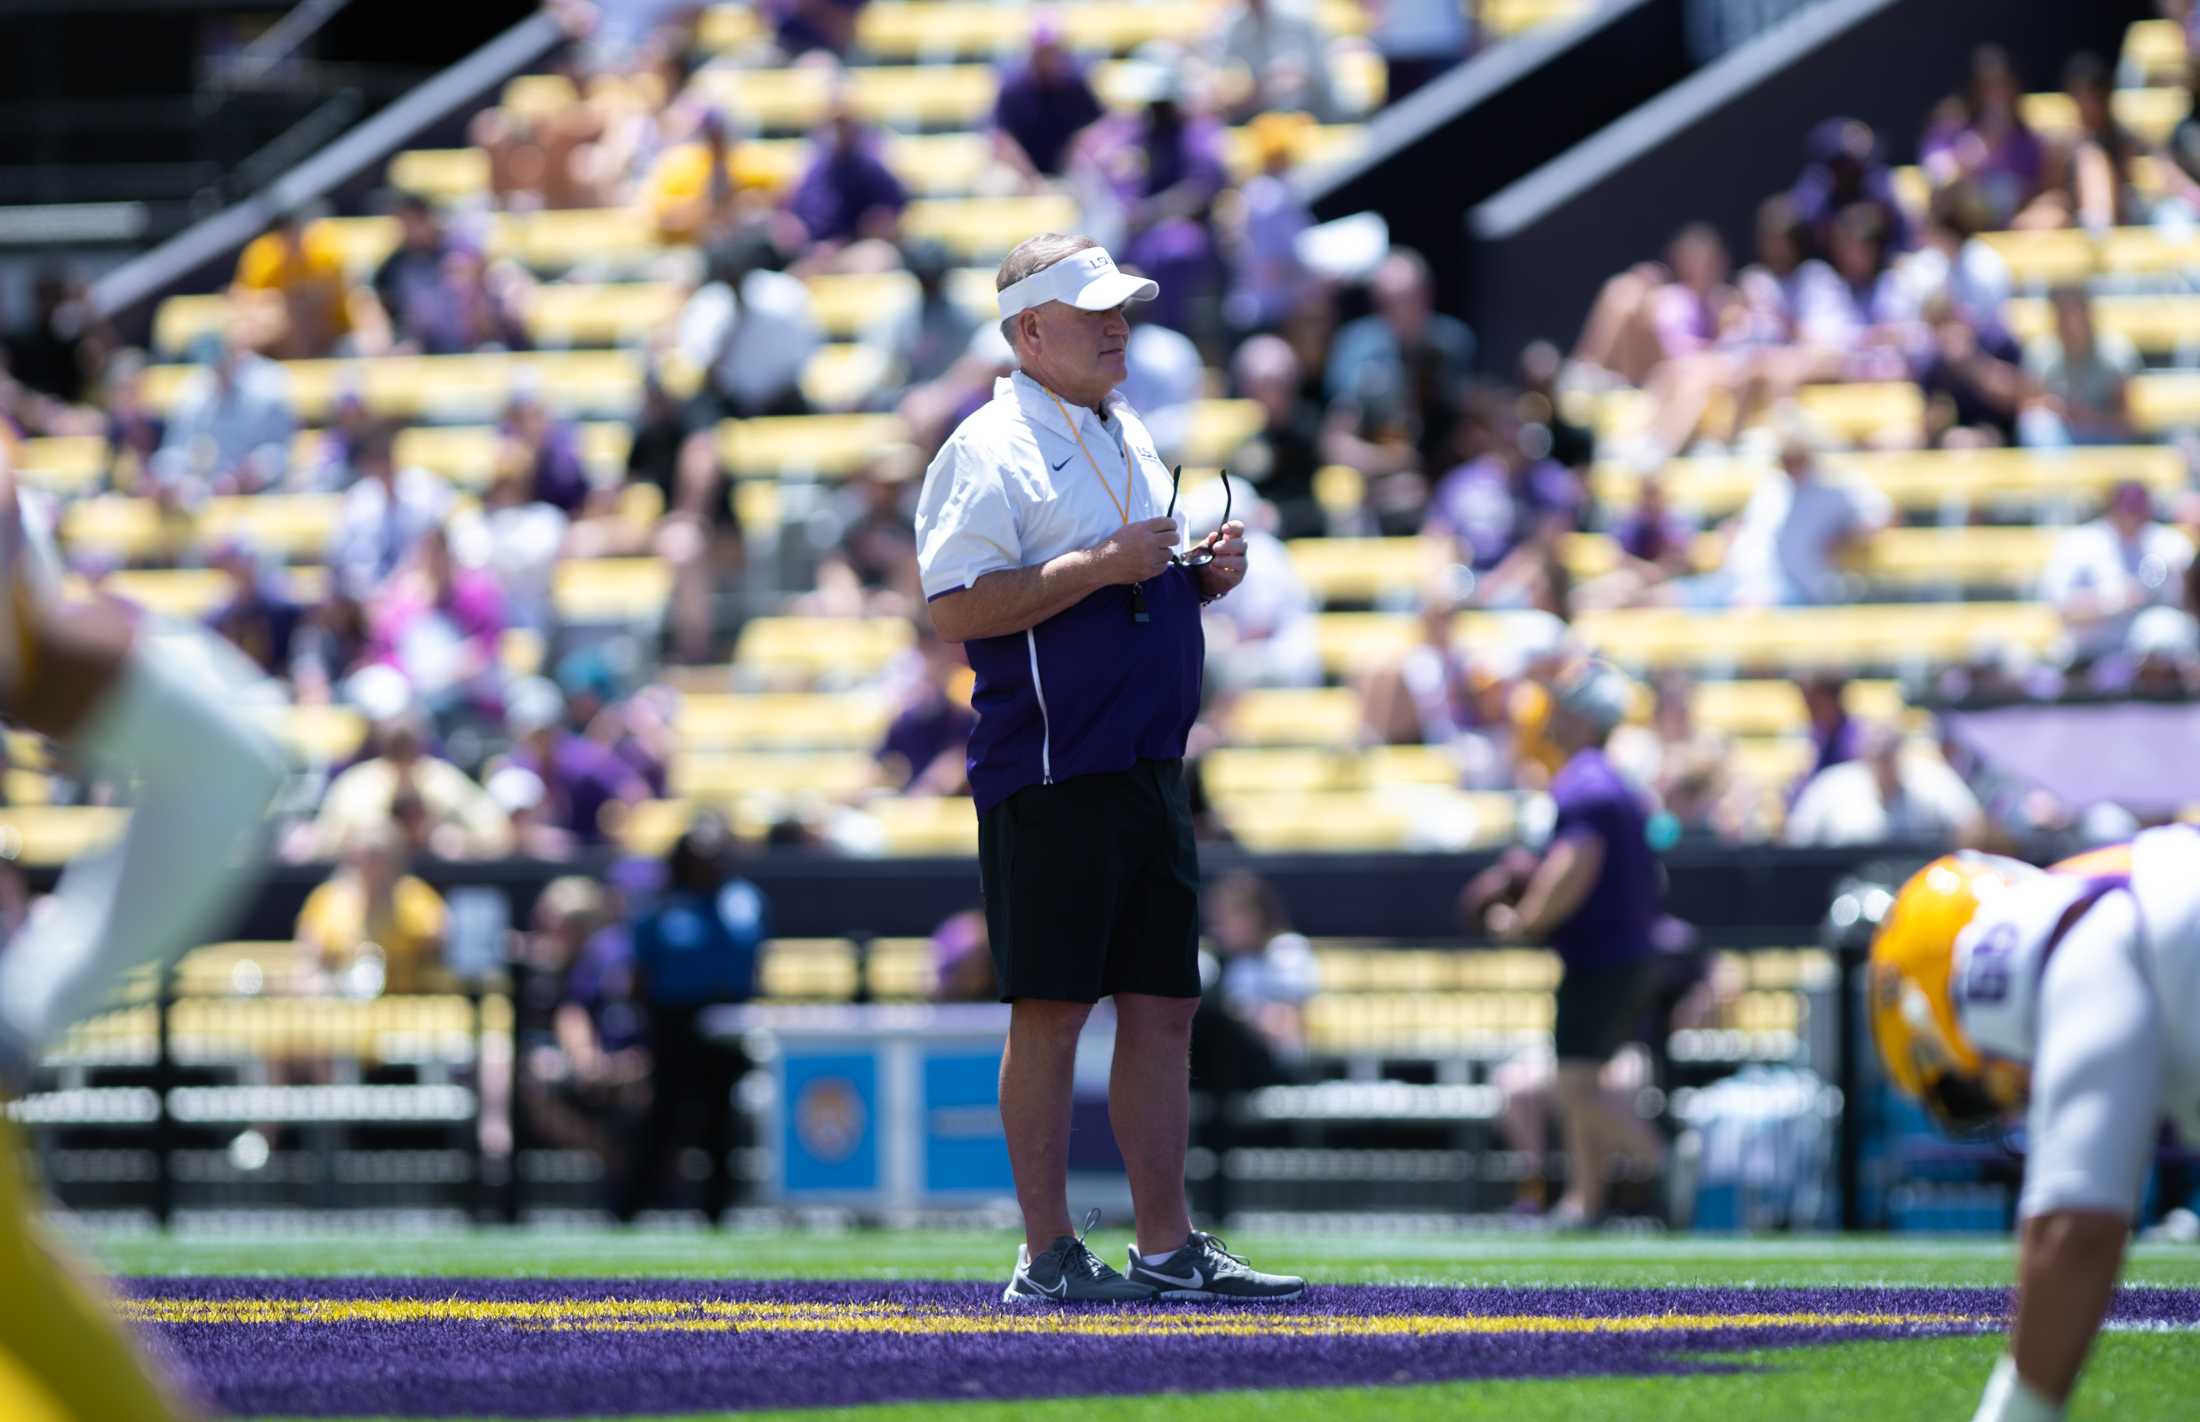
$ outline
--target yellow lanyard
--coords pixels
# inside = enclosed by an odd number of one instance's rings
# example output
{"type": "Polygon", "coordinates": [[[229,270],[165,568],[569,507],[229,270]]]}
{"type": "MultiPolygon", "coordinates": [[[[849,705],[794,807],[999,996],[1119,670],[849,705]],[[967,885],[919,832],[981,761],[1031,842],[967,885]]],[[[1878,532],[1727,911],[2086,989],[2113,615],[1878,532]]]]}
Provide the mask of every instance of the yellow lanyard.
{"type": "Polygon", "coordinates": [[[1049,397],[1054,400],[1079,449],[1126,526],[1130,521],[1128,509],[1133,499],[1135,484],[1135,469],[1125,441],[1123,451],[1126,473],[1126,486],[1123,500],[1118,500],[1096,460],[1090,454],[1079,434],[1076,421],[1072,419],[1061,399],[1049,390],[1049,397]]]}

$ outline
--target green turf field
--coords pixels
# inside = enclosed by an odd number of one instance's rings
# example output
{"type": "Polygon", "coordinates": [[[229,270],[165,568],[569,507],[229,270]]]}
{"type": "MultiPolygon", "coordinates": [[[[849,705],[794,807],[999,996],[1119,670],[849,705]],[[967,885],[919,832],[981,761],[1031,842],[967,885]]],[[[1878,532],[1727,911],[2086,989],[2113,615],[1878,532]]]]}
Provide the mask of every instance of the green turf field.
{"type": "MultiPolygon", "coordinates": [[[[1036,1405],[1063,1417],[1219,1422],[1240,1417],[1345,1420],[1427,1416],[1523,1419],[1852,1419],[1967,1418],[2001,1341],[1993,1332],[1977,1336],[1875,1339],[1824,1346],[1739,1347],[1687,1358],[1716,1370],[1664,1376],[1527,1378],[1397,1386],[1362,1378],[1351,1385],[1182,1394],[1195,1380],[1161,1375],[1148,1396],[908,1403],[794,1412],[678,1412],[679,1418],[837,1417],[851,1421],[1002,1422],[1030,1417],[1036,1405]]],[[[1015,1248],[1012,1235],[971,1231],[782,1233],[480,1231],[412,1237],[366,1234],[285,1237],[111,1236],[93,1240],[94,1253],[117,1274],[143,1280],[246,1276],[267,1281],[258,1293],[312,1295],[314,1279],[453,1280],[1001,1280],[1015,1248]]],[[[1677,1236],[1557,1239],[1496,1234],[1425,1237],[1248,1237],[1231,1243],[1264,1267],[1301,1271],[1318,1284],[1682,1290],[1709,1287],[1763,1291],[1834,1285],[1864,1299],[1871,1288],[2005,1286],[2012,1267],[2007,1241],[1902,1237],[1737,1238],[1677,1236]]],[[[2137,1325],[2105,1336],[2070,1415],[2074,1418],[2182,1419],[2200,1416],[2200,1333],[2184,1325],[2137,1325]]],[[[2200,1248],[2144,1245],[2131,1257],[2126,1282],[2200,1292],[2200,1248]]],[[[1138,1368],[1138,1343],[1109,1340],[1098,1366],[1138,1368]]],[[[1102,1257],[1120,1259],[1127,1235],[1095,1236],[1102,1257]]],[[[693,1348],[726,1347],[722,1337],[700,1336],[693,1348]]]]}

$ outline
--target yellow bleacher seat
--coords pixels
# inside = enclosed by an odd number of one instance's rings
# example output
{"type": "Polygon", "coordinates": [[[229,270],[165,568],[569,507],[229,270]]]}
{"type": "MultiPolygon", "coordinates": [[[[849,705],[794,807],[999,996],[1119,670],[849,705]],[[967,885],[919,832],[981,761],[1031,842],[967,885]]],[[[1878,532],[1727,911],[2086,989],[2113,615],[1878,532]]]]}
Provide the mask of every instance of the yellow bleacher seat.
{"type": "Polygon", "coordinates": [[[650,557],[623,557],[619,558],[569,559],[558,562],[553,571],[553,596],[559,618],[567,622],[592,623],[649,622],[661,617],[671,589],[672,569],[661,559],[650,557]]]}
{"type": "Polygon", "coordinates": [[[226,538],[244,538],[262,553],[288,560],[318,559],[327,548],[341,514],[343,496],[325,493],[269,494],[212,499],[202,512],[192,533],[195,545],[204,549],[226,538]]]}
{"type": "Polygon", "coordinates": [[[858,792],[876,783],[876,763],[866,752],[747,753],[683,752],[671,765],[671,779],[675,793],[697,799],[731,799],[744,794],[766,793],[775,795],[814,794],[840,799],[858,792]]]}
{"type": "MultiPolygon", "coordinates": [[[[2110,98],[2115,119],[2146,144],[2158,146],[2165,143],[2174,127],[2189,112],[2189,94],[2181,87],[2119,89],[2110,98]]],[[[2076,134],[2077,118],[2074,104],[2066,94],[2057,92],[2026,95],[2021,108],[2028,123],[2045,137],[2063,138],[2076,134]]]]}
{"type": "MultiPolygon", "coordinates": [[[[486,485],[495,469],[498,441],[495,427],[484,425],[416,426],[399,431],[394,456],[400,467],[417,466],[471,489],[486,485]]],[[[623,468],[629,443],[629,431],[625,425],[602,420],[579,425],[581,451],[587,467],[600,474],[623,468]]],[[[294,448],[293,459],[306,458],[314,435],[301,435],[299,446],[294,448]]]]}
{"type": "Polygon", "coordinates": [[[678,313],[684,292],[669,281],[601,284],[546,284],[536,288],[527,301],[525,323],[531,339],[539,346],[596,346],[638,343],[669,322],[678,313]]]}
{"type": "MultiPolygon", "coordinates": [[[[1320,126],[1310,131],[1298,156],[1300,166],[1318,167],[1344,161],[1358,153],[1365,143],[1365,130],[1361,125],[1346,123],[1320,126]]],[[[1247,129],[1240,127],[1228,131],[1225,144],[1225,158],[1234,179],[1241,182],[1253,175],[1257,169],[1256,154],[1247,129]]]]}
{"type": "Polygon", "coordinates": [[[1918,387],[1907,382],[1861,382],[1805,386],[1797,392],[1796,403],[1803,416],[1830,437],[1848,443],[1863,444],[1884,436],[1913,436],[1923,431],[1924,399],[1918,387]]]}
{"type": "Polygon", "coordinates": [[[2122,64],[2143,83],[2163,85],[2181,83],[2185,77],[2187,62],[2185,35],[2179,24],[2172,19],[2155,19],[2135,22],[2125,31],[2122,64]]]}
{"type": "MultiPolygon", "coordinates": [[[[905,272],[820,275],[807,280],[818,324],[830,336],[839,340],[858,336],[873,322],[896,313],[915,302],[918,292],[916,281],[905,272]]],[[[962,267],[951,274],[948,285],[949,296],[972,314],[986,320],[998,320],[992,269],[962,267]]]]}
{"type": "Polygon", "coordinates": [[[775,483],[750,478],[735,485],[730,495],[741,526],[752,535],[778,529],[781,523],[781,490],[775,483]]]}
{"type": "MultiPolygon", "coordinates": [[[[2200,344],[2200,295],[2159,293],[2155,294],[2106,294],[2093,297],[2092,308],[2097,329],[2127,338],[2142,354],[2160,358],[2200,344]]],[[[2015,298],[2006,303],[2003,314],[2012,334],[2024,341],[2053,336],[2053,313],[2046,298],[2015,298]]]]}
{"type": "Polygon", "coordinates": [[[825,344],[806,362],[800,381],[802,394],[813,408],[828,411],[847,410],[873,401],[879,395],[889,393],[889,363],[875,347],[854,343],[825,344]]]}
{"type": "Polygon", "coordinates": [[[858,970],[854,943],[844,939],[775,939],[766,944],[759,961],[759,986],[763,999],[783,1001],[848,1001],[858,987],[858,970]]]}
{"type": "Polygon", "coordinates": [[[2200,370],[2147,371],[2133,379],[2127,388],[2131,417],[2139,429],[2149,434],[2159,434],[2176,429],[2200,426],[2200,370]]]}
{"type": "MultiPolygon", "coordinates": [[[[230,585],[227,575],[212,568],[168,569],[126,569],[112,573],[98,585],[103,592],[136,604],[155,615],[190,621],[203,618],[229,596],[230,585]]],[[[304,566],[290,571],[289,588],[300,599],[311,601],[322,595],[326,587],[326,569],[304,566]]],[[[64,583],[72,595],[82,595],[89,589],[73,576],[64,583]]]]}
{"type": "Polygon", "coordinates": [[[688,92],[701,101],[718,105],[760,133],[804,132],[817,126],[829,111],[836,81],[845,80],[850,101],[866,119],[891,126],[966,129],[978,125],[990,110],[996,90],[995,70],[985,64],[854,67],[835,74],[819,66],[732,70],[707,68],[695,74],[688,92]]]}
{"type": "Polygon", "coordinates": [[[364,716],[352,707],[295,705],[264,713],[264,721],[270,731],[309,764],[329,764],[345,760],[356,754],[365,741],[368,727],[364,716]]]}
{"type": "Polygon", "coordinates": [[[1481,25],[1490,35],[1511,36],[1550,24],[1564,22],[1578,17],[1591,7],[1592,0],[1482,0],[1478,12],[1481,25]]]}
{"type": "MultiPolygon", "coordinates": [[[[2120,479],[2136,479],[2165,494],[2184,485],[2183,458],[2167,445],[2089,447],[2055,451],[2017,449],[1829,452],[1824,459],[1829,470],[1872,486],[1906,514],[1926,514],[1953,509],[1960,517],[1973,509],[2001,506],[2036,507],[2063,498],[2096,499],[2120,479]]],[[[1771,465],[1722,458],[1672,460],[1662,474],[1667,499],[1673,506],[1705,518],[1720,519],[1743,507],[1755,482],[1771,465]]],[[[1600,464],[1592,474],[1597,502],[1610,512],[1634,507],[1638,476],[1614,466],[1600,464]]]]}
{"type": "MultiPolygon", "coordinates": [[[[1873,583],[1908,589],[1942,584],[2013,589],[2030,585],[2043,564],[2055,530],[2029,527],[1957,527],[1897,528],[1882,532],[1864,549],[1853,570],[1873,583]]],[[[1604,534],[1575,533],[1567,535],[1562,555],[1570,573],[1577,579],[1590,579],[1611,571],[1619,562],[1618,546],[1604,534]]],[[[1716,567],[1718,539],[1708,536],[1698,540],[1694,561],[1701,571],[1716,567]]]]}
{"type": "Polygon", "coordinates": [[[1660,609],[1637,609],[1586,613],[1575,622],[1575,631],[1589,647],[1623,664],[1640,667],[1801,666],[1864,667],[1963,660],[2006,642],[2038,653],[2052,646],[2062,633],[2053,609],[2025,602],[1881,604],[1703,613],[1660,609]]]}
{"type": "Polygon", "coordinates": [[[840,415],[763,418],[725,423],[719,430],[720,453],[736,477],[749,478],[812,474],[827,477],[842,476],[860,467],[880,449],[903,440],[907,434],[899,418],[890,414],[850,414],[840,415]]]}
{"type": "Polygon", "coordinates": [[[24,484],[66,496],[82,493],[96,486],[105,475],[108,459],[106,440],[96,435],[49,436],[24,440],[17,446],[15,471],[24,484]]]}
{"type": "Polygon", "coordinates": [[[1187,464],[1215,466],[1225,464],[1236,451],[1262,427],[1263,416],[1259,405],[1254,401],[1241,399],[1208,399],[1197,402],[1193,410],[1184,453],[1187,464]]]}
{"type": "Polygon", "coordinates": [[[144,561],[163,553],[170,553],[182,542],[189,525],[185,520],[168,518],[150,501],[115,495],[81,499],[64,509],[59,528],[60,543],[71,553],[90,551],[129,561],[144,561]]]}
{"type": "Polygon", "coordinates": [[[1946,584],[1977,588],[1992,587],[2012,591],[2029,588],[2040,574],[2059,530],[2039,527],[1890,528],[1870,540],[1856,570],[1873,583],[1899,587],[1920,588],[1946,584]]]}
{"type": "Polygon", "coordinates": [[[740,633],[735,660],[736,667],[774,681],[803,680],[858,682],[877,675],[892,658],[912,646],[913,632],[908,621],[897,618],[837,618],[761,617],[747,621],[740,633]]]}
{"type": "Polygon", "coordinates": [[[888,856],[973,856],[977,849],[977,817],[972,801],[961,797],[895,796],[873,800],[864,807],[883,833],[881,852],[888,856]]]}
{"type": "MultiPolygon", "coordinates": [[[[583,263],[598,267],[628,267],[663,250],[652,215],[641,208],[603,208],[494,213],[489,217],[485,248],[492,258],[509,258],[536,270],[553,271],[583,263]]],[[[323,218],[321,225],[336,242],[353,277],[363,279],[397,246],[396,220],[382,216],[323,218]]]]}
{"type": "MultiPolygon", "coordinates": [[[[1691,692],[1691,716],[1700,730],[1739,739],[1786,738],[1803,734],[1808,726],[1801,692],[1791,680],[1738,680],[1711,680],[1698,683],[1691,692]]],[[[1842,701],[1852,716],[1875,721],[1892,721],[1908,715],[1898,683],[1891,681],[1861,680],[1847,683],[1842,701]]]]}
{"type": "Polygon", "coordinates": [[[1317,601],[1324,604],[1377,602],[1384,599],[1411,598],[1424,588],[1442,561],[1427,540],[1411,535],[1394,537],[1300,538],[1286,543],[1293,571],[1317,601]]]}
{"type": "Polygon", "coordinates": [[[1502,843],[1513,837],[1516,821],[1514,798],[1510,794],[1460,791],[1438,786],[1410,785],[1363,791],[1281,791],[1238,794],[1215,777],[1208,781],[1210,795],[1233,834],[1246,849],[1267,852],[1468,848],[1502,843]]]}
{"type": "Polygon", "coordinates": [[[2081,230],[2010,231],[1984,234],[1982,238],[2007,263],[2013,281],[2020,287],[2056,286],[2085,280],[2099,269],[2100,251],[2092,236],[2081,230]]]}
{"type": "MultiPolygon", "coordinates": [[[[454,419],[495,415],[520,385],[530,382],[545,403],[557,410],[625,412],[639,404],[642,358],[629,351],[575,351],[284,361],[294,413],[303,422],[319,422],[331,414],[340,395],[356,388],[371,410],[389,416],[454,419]]],[[[187,365],[155,365],[146,369],[143,392],[148,407],[169,414],[199,367],[187,365]]]]}
{"type": "Polygon", "coordinates": [[[750,4],[714,4],[706,7],[698,18],[696,36],[698,46],[708,52],[720,53],[745,47],[766,37],[766,30],[755,7],[750,4]]]}
{"type": "MultiPolygon", "coordinates": [[[[1829,439],[1842,444],[1860,444],[1887,438],[1917,438],[1923,430],[1924,402],[1918,387],[1908,382],[1860,382],[1803,386],[1796,394],[1796,405],[1808,422],[1829,439]]],[[[1569,398],[1569,413],[1593,426],[1601,441],[1610,442],[1647,430],[1652,414],[1649,397],[1643,391],[1627,389],[1569,398]]]]}
{"type": "Polygon", "coordinates": [[[118,808],[98,806],[16,806],[0,808],[0,848],[7,858],[31,865],[58,865],[111,840],[120,830],[128,812],[118,808]]]}
{"type": "Polygon", "coordinates": [[[1229,734],[1234,743],[1253,746],[1346,744],[1359,733],[1361,718],[1358,696],[1351,688],[1259,689],[1245,691],[1234,701],[1228,716],[1229,734]]]}
{"type": "MultiPolygon", "coordinates": [[[[963,56],[980,57],[1027,45],[1036,12],[1021,6],[930,0],[906,0],[868,5],[858,20],[857,45],[879,58],[899,60],[963,56]]],[[[1166,5],[1133,0],[1083,0],[1055,11],[1071,47],[1084,52],[1126,53],[1154,39],[1186,43],[1200,40],[1218,21],[1218,7],[1211,3],[1166,5]]],[[[698,29],[698,44],[708,52],[724,52],[755,43],[763,31],[751,6],[714,5],[705,10],[698,29]]],[[[1351,36],[1366,33],[1370,19],[1359,0],[1321,0],[1318,13],[1332,35],[1351,36]]],[[[1580,0],[1508,0],[1508,9],[1577,9],[1580,0]]]]}
{"type": "Polygon", "coordinates": [[[1038,232],[1074,230],[1077,220],[1076,202],[1064,194],[1042,194],[1029,196],[957,199],[923,199],[912,201],[903,214],[902,229],[906,237],[938,240],[963,262],[999,261],[1016,243],[1038,232]]]}
{"type": "Polygon", "coordinates": [[[387,175],[389,183],[399,190],[416,193],[440,204],[448,204],[485,194],[490,182],[490,164],[486,150],[473,147],[446,149],[415,149],[398,152],[391,160],[387,175]]]}
{"type": "MultiPolygon", "coordinates": [[[[1639,671],[1741,667],[1876,667],[1963,660],[2004,643],[2040,653],[2060,637],[2060,623],[2051,607],[2027,602],[1883,604],[1706,612],[1675,609],[1627,609],[1585,612],[1573,624],[1574,635],[1590,650],[1639,671]]],[[[1419,636],[1417,617],[1403,613],[1323,613],[1316,618],[1316,636],[1327,671],[1342,678],[1390,663],[1419,636]]],[[[1465,613],[1454,620],[1454,641],[1469,649],[1502,641],[1502,626],[1491,614],[1465,613]]]]}
{"type": "Polygon", "coordinates": [[[556,113],[580,102],[580,94],[567,75],[554,74],[521,74],[507,81],[500,95],[500,106],[517,117],[536,117],[556,113]]]}
{"type": "Polygon", "coordinates": [[[675,722],[681,745],[692,751],[754,749],[867,749],[879,743],[892,709],[883,699],[857,694],[752,693],[748,694],[700,693],[682,696],[675,722]]]}

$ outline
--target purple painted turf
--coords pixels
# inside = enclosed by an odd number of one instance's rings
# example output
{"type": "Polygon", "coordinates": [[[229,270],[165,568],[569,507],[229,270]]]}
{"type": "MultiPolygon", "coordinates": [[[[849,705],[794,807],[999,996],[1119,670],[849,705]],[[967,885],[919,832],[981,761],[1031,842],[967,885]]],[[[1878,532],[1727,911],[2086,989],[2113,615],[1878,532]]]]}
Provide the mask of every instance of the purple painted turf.
{"type": "MultiPolygon", "coordinates": [[[[1643,1375],[1701,1370],[1689,1353],[1968,1331],[1943,1325],[1714,1328],[1599,1334],[1108,1337],[977,1333],[777,1332],[544,1332],[494,1322],[149,1325],[156,1346],[232,1415],[359,1416],[546,1418],[942,1400],[1622,1374],[1643,1375]]],[[[1879,1313],[2005,1318],[2007,1291],[1986,1289],[1473,1289],[1342,1285],[1317,1288],[1278,1309],[1297,1315],[1513,1314],[1600,1317],[1652,1314],[1879,1313]]],[[[147,1299],[370,1298],[535,1301],[618,1298],[897,1305],[984,1316],[999,1314],[997,1285],[935,1283],[162,1278],[127,1282],[126,1291],[147,1299]]],[[[2135,1288],[2121,1293],[2113,1317],[2130,1322],[2200,1324],[2200,1293],[2135,1288]]]]}

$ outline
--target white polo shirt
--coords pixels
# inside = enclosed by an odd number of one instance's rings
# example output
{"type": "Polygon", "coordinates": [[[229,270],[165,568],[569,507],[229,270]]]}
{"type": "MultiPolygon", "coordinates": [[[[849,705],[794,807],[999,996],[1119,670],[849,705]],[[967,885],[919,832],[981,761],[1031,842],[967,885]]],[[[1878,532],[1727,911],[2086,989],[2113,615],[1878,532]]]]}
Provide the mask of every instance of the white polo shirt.
{"type": "MultiPolygon", "coordinates": [[[[1127,769],[1138,760],[1178,758],[1198,706],[1203,645],[1196,574],[1174,564],[1138,587],[1147,619],[1136,621],[1130,587],[1108,586],[1028,631],[965,644],[977,681],[972,703],[979,722],[970,744],[971,782],[981,812],[1018,789],[1075,775],[1127,769]]],[[[956,429],[927,470],[915,518],[920,574],[928,600],[965,590],[991,572],[1039,566],[1064,554],[1095,546],[1127,524],[1167,513],[1172,481],[1143,422],[1119,395],[1105,400],[1106,418],[1054,395],[1023,372],[996,381],[994,398],[956,429]]],[[[1185,515],[1176,514],[1178,547],[1185,543],[1185,515]]]]}
{"type": "MultiPolygon", "coordinates": [[[[1119,394],[1106,398],[1107,419],[1058,397],[1020,371],[996,381],[994,398],[966,419],[940,450],[927,472],[915,518],[923,589],[928,599],[967,587],[989,572],[1041,565],[1062,554],[1094,546],[1128,523],[1163,516],[1170,502],[1171,477],[1142,421],[1119,394]],[[1133,478],[1125,470],[1126,450],[1131,457],[1133,478]]],[[[1185,520],[1178,512],[1180,546],[1185,520]]]]}

